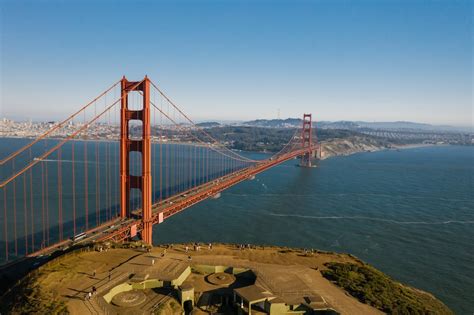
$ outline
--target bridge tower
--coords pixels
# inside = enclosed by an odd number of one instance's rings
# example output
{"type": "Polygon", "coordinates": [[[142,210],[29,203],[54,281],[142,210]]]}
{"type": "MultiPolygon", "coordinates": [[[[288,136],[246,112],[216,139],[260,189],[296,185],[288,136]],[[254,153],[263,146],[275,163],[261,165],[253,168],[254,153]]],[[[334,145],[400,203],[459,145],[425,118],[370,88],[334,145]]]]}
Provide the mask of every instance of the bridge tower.
{"type": "Polygon", "coordinates": [[[303,118],[302,139],[302,148],[308,148],[308,151],[301,156],[301,166],[307,167],[311,167],[312,153],[312,115],[310,114],[304,114],[303,118]]]}
{"type": "Polygon", "coordinates": [[[132,82],[127,80],[124,75],[121,81],[121,105],[120,160],[120,194],[121,218],[129,218],[131,215],[130,203],[131,189],[139,189],[141,193],[142,219],[142,240],[149,244],[152,244],[152,224],[151,220],[152,212],[151,208],[152,204],[151,151],[151,144],[150,137],[151,133],[150,120],[150,82],[147,76],[142,82],[132,82]],[[137,152],[141,153],[141,175],[130,174],[130,152],[137,152]],[[130,92],[141,92],[143,99],[142,103],[143,107],[139,110],[133,110],[129,109],[129,98],[130,92]],[[133,120],[137,120],[142,122],[142,132],[141,139],[131,139],[129,132],[129,122],[133,120]]]}

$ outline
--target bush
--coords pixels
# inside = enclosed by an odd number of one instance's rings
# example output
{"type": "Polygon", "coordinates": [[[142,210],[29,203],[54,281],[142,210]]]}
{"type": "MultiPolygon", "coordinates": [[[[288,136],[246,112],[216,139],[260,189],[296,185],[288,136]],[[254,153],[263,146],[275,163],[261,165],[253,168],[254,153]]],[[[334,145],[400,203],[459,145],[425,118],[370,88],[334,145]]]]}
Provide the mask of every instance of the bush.
{"type": "Polygon", "coordinates": [[[326,263],[325,265],[328,269],[322,271],[323,276],[342,288],[362,302],[370,305],[388,314],[453,314],[444,304],[429,294],[403,285],[393,280],[386,275],[372,267],[367,265],[359,265],[351,263],[326,263]]]}

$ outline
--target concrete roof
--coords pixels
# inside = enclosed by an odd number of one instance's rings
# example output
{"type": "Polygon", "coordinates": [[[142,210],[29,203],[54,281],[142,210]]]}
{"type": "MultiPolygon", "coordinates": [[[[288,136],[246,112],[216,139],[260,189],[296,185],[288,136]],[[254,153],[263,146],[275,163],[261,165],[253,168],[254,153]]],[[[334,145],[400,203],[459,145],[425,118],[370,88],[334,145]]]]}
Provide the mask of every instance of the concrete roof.
{"type": "Polygon", "coordinates": [[[234,290],[237,294],[245,300],[252,303],[253,302],[259,301],[267,299],[272,299],[276,297],[270,293],[260,286],[255,284],[250,286],[234,289],[234,290]]]}
{"type": "Polygon", "coordinates": [[[133,276],[129,281],[132,282],[142,282],[148,279],[149,278],[149,274],[147,273],[138,273],[134,275],[133,276]]]}
{"type": "Polygon", "coordinates": [[[186,283],[186,282],[182,284],[179,287],[180,289],[185,291],[190,290],[194,288],[190,283],[186,283]]]}
{"type": "Polygon", "coordinates": [[[316,294],[314,295],[305,297],[305,299],[309,306],[314,310],[323,309],[327,309],[328,307],[328,305],[322,296],[316,294]]]}
{"type": "Polygon", "coordinates": [[[285,302],[282,298],[278,297],[275,298],[268,301],[270,302],[268,303],[272,304],[276,304],[285,303],[285,302]]]}
{"type": "Polygon", "coordinates": [[[305,300],[309,303],[325,303],[325,301],[322,296],[315,294],[314,295],[305,297],[305,300]]]}
{"type": "Polygon", "coordinates": [[[150,278],[155,278],[164,281],[171,281],[176,279],[180,277],[184,271],[188,268],[188,265],[182,262],[176,261],[169,259],[156,259],[155,264],[150,270],[150,278]]]}

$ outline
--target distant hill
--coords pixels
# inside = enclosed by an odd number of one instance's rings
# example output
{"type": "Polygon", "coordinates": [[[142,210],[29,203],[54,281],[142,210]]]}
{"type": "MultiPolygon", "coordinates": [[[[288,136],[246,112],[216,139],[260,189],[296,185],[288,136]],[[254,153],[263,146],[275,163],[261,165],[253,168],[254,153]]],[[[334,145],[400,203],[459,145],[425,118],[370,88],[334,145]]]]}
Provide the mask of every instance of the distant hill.
{"type": "MultiPolygon", "coordinates": [[[[321,129],[340,129],[345,130],[360,131],[364,129],[408,131],[427,131],[460,132],[473,132],[467,128],[461,128],[443,125],[435,125],[405,121],[385,122],[346,121],[317,121],[317,127],[321,129]]],[[[261,119],[243,122],[242,125],[247,126],[270,128],[291,128],[300,127],[302,123],[302,119],[298,118],[289,118],[285,119],[273,119],[269,120],[265,119],[261,119]]]]}
{"type": "Polygon", "coordinates": [[[332,129],[353,130],[357,130],[361,129],[361,126],[354,122],[350,121],[338,121],[334,122],[326,121],[320,121],[322,122],[317,122],[317,127],[321,129],[332,129]]]}
{"type": "Polygon", "coordinates": [[[424,129],[424,130],[428,129],[432,129],[437,127],[432,125],[423,123],[410,122],[406,121],[384,122],[372,122],[356,121],[354,123],[362,127],[370,128],[375,129],[424,129]]]}
{"type": "Polygon", "coordinates": [[[200,122],[202,123],[197,123],[196,125],[203,128],[209,128],[221,126],[221,124],[217,122],[200,122]]]}
{"type": "Polygon", "coordinates": [[[273,119],[269,120],[265,119],[260,119],[251,121],[243,122],[242,125],[249,126],[257,127],[276,128],[293,128],[302,124],[302,120],[298,118],[288,118],[286,119],[273,119]]]}

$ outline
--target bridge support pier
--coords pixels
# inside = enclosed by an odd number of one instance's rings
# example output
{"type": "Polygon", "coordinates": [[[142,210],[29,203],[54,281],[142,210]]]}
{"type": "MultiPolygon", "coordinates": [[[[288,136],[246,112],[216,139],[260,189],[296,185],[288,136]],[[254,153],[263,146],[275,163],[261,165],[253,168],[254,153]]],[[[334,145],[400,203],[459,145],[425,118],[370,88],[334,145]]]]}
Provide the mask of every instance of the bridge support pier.
{"type": "Polygon", "coordinates": [[[151,220],[152,212],[151,208],[152,204],[151,148],[150,103],[150,80],[146,77],[142,82],[130,82],[124,76],[121,82],[122,99],[121,100],[120,167],[120,190],[121,196],[120,200],[121,210],[120,214],[122,219],[131,217],[130,201],[131,189],[139,189],[141,193],[142,223],[142,240],[149,244],[152,244],[152,224],[151,220]],[[141,153],[141,175],[130,174],[130,153],[135,151],[141,153]],[[133,110],[129,109],[128,96],[132,91],[141,92],[143,98],[142,109],[138,110],[133,110]],[[138,120],[142,122],[142,135],[141,139],[131,139],[129,132],[129,122],[133,120],[138,120]]]}
{"type": "Polygon", "coordinates": [[[310,114],[304,114],[303,118],[302,139],[302,148],[308,148],[308,152],[302,155],[301,158],[301,163],[300,165],[304,167],[311,167],[312,165],[311,160],[312,162],[312,154],[313,156],[312,149],[312,115],[310,114]]]}

